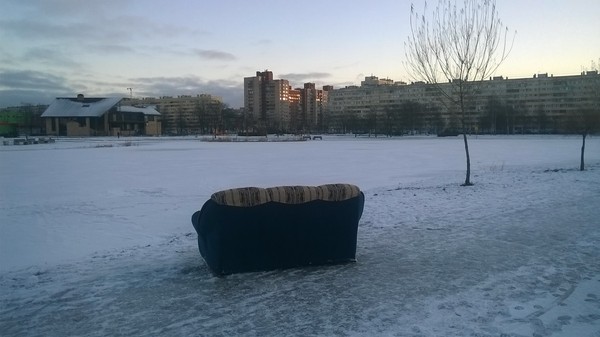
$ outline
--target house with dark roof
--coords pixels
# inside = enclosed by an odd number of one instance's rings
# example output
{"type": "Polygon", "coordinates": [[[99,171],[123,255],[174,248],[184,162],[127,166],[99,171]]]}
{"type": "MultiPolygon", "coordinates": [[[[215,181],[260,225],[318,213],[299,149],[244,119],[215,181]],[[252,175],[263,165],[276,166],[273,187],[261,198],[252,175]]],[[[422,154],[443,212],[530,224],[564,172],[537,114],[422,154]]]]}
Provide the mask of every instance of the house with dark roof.
{"type": "Polygon", "coordinates": [[[100,98],[96,97],[88,98],[81,94],[76,97],[59,97],[54,100],[41,116],[45,121],[47,135],[78,137],[95,136],[132,136],[136,135],[157,136],[161,134],[161,126],[160,113],[152,106],[136,107],[138,106],[121,105],[123,98],[119,97],[108,97],[100,98]]]}

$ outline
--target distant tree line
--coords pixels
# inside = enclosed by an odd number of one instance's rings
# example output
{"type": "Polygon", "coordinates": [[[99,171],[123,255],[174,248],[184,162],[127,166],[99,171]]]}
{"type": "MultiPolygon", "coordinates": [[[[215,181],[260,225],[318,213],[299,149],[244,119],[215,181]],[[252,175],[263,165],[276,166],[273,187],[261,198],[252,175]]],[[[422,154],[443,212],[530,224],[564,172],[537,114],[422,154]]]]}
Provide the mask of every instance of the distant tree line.
{"type": "Polygon", "coordinates": [[[380,109],[371,108],[367,113],[358,113],[345,111],[341,116],[325,116],[324,121],[324,128],[326,132],[363,134],[393,136],[420,134],[435,134],[437,130],[441,129],[444,123],[437,108],[433,105],[429,106],[413,101],[408,100],[401,103],[387,106],[380,109]]]}
{"type": "MultiPolygon", "coordinates": [[[[560,116],[548,116],[542,107],[530,109],[521,104],[516,105],[508,102],[503,102],[497,97],[489,97],[487,102],[486,109],[477,117],[476,131],[480,134],[568,134],[577,133],[573,126],[577,121],[581,119],[581,115],[587,108],[582,105],[581,110],[560,116]]],[[[595,133],[600,130],[594,130],[595,133]]]]}
{"type": "MultiPolygon", "coordinates": [[[[549,116],[542,107],[536,108],[527,108],[524,104],[504,101],[497,97],[488,97],[482,111],[470,111],[469,118],[465,120],[465,129],[468,134],[580,134],[580,129],[587,128],[590,135],[600,131],[593,120],[600,118],[600,112],[593,112],[600,104],[582,106],[580,110],[559,116],[549,116]]],[[[440,108],[434,103],[426,105],[415,101],[408,100],[401,103],[380,108],[372,108],[368,113],[361,113],[346,111],[340,116],[324,116],[324,132],[382,135],[391,136],[421,134],[442,134],[446,132],[454,134],[462,133],[458,126],[459,122],[454,120],[455,116],[442,116],[440,108]]]]}
{"type": "Polygon", "coordinates": [[[161,111],[160,106],[158,109],[162,116],[162,128],[166,135],[216,134],[235,132],[242,129],[242,115],[239,110],[233,109],[221,102],[211,102],[208,104],[204,104],[197,102],[191,111],[179,107],[174,111],[161,111]]]}
{"type": "MultiPolygon", "coordinates": [[[[504,101],[497,97],[488,97],[483,111],[473,112],[472,117],[466,128],[472,134],[595,134],[600,132],[600,103],[583,105],[577,113],[570,113],[563,116],[547,116],[542,107],[532,109],[517,103],[504,101]]],[[[439,107],[434,104],[424,104],[414,101],[409,100],[381,108],[372,107],[367,113],[344,112],[341,116],[332,117],[326,113],[323,117],[322,127],[311,132],[361,134],[391,136],[437,134],[453,129],[453,121],[442,116],[439,107]]],[[[180,135],[234,133],[252,133],[259,129],[254,123],[252,118],[248,118],[242,110],[234,109],[223,103],[205,105],[197,104],[191,114],[180,109],[176,113],[170,112],[170,118],[162,111],[162,125],[165,135],[172,134],[180,135]]],[[[15,137],[19,135],[45,135],[45,123],[41,117],[48,105],[24,104],[20,106],[0,109],[0,136],[15,137]]]]}

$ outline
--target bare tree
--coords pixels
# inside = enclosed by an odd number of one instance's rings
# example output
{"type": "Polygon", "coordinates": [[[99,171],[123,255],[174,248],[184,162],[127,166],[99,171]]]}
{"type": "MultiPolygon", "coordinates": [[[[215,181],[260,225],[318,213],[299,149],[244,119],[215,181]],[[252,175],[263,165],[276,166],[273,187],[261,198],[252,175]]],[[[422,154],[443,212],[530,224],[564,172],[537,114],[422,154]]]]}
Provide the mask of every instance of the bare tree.
{"type": "Polygon", "coordinates": [[[412,4],[410,18],[411,32],[405,45],[406,68],[416,81],[423,81],[436,87],[440,101],[451,114],[459,112],[460,125],[463,136],[467,167],[464,185],[470,187],[470,159],[467,135],[469,128],[469,110],[473,104],[472,97],[481,82],[492,75],[507,57],[511,50],[516,32],[511,36],[498,17],[495,0],[464,0],[463,7],[457,7],[455,0],[439,0],[437,7],[428,15],[426,2],[423,14],[417,13],[412,4]]]}
{"type": "Polygon", "coordinates": [[[577,118],[577,124],[578,126],[576,130],[582,135],[582,142],[580,158],[580,171],[585,171],[585,162],[584,157],[585,155],[586,137],[592,133],[600,131],[600,113],[597,108],[588,108],[581,111],[576,118],[577,118]]]}
{"type": "Polygon", "coordinates": [[[586,139],[588,135],[600,132],[600,76],[597,70],[587,72],[584,76],[582,73],[581,83],[581,87],[574,89],[580,92],[578,97],[574,96],[576,98],[578,110],[569,117],[566,123],[568,131],[582,135],[582,143],[580,157],[580,171],[585,171],[585,159],[584,161],[586,143],[586,139]]]}

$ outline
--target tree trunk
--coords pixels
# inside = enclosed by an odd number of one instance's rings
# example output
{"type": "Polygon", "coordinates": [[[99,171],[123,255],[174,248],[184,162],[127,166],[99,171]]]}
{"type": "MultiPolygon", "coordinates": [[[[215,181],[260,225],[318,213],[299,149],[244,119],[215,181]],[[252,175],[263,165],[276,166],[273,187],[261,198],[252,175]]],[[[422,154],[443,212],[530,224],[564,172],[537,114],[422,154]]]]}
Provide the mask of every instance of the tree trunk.
{"type": "Polygon", "coordinates": [[[466,132],[463,127],[463,139],[465,148],[466,158],[467,167],[466,170],[466,177],[463,186],[471,186],[473,185],[470,180],[470,157],[469,153],[468,142],[466,132]]]}
{"type": "Polygon", "coordinates": [[[585,131],[582,135],[582,141],[581,154],[580,167],[580,171],[584,171],[584,161],[585,143],[587,134],[585,131]]]}
{"type": "Polygon", "coordinates": [[[462,130],[466,156],[466,165],[467,163],[466,172],[466,176],[464,184],[461,186],[471,186],[473,185],[470,180],[470,157],[467,136],[467,121],[466,117],[467,117],[465,109],[464,97],[464,93],[462,89],[461,90],[460,100],[461,118],[462,130]]]}

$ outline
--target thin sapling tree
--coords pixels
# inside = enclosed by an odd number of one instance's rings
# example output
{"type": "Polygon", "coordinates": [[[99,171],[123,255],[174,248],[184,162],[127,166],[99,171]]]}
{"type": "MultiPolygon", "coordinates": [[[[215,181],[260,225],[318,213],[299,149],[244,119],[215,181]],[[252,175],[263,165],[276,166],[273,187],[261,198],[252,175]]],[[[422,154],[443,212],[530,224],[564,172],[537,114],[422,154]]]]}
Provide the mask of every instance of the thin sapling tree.
{"type": "Polygon", "coordinates": [[[466,177],[463,185],[468,186],[472,185],[470,178],[470,159],[467,135],[469,131],[469,112],[474,102],[472,98],[482,81],[493,74],[510,53],[516,32],[512,35],[499,18],[495,0],[464,0],[460,7],[455,0],[439,0],[438,5],[432,12],[428,12],[427,2],[422,15],[411,4],[410,21],[411,32],[405,45],[405,67],[415,81],[421,81],[434,86],[438,92],[440,103],[446,107],[450,114],[459,113],[460,129],[463,136],[466,158],[466,177]]]}

